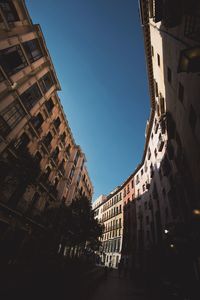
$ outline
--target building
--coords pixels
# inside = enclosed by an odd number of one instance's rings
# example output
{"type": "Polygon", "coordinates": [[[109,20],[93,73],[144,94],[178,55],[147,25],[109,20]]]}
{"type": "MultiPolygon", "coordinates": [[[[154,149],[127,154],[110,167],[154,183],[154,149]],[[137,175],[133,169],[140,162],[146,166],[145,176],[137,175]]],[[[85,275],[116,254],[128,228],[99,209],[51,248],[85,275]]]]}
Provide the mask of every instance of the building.
{"type": "Polygon", "coordinates": [[[117,268],[119,262],[121,258],[121,254],[123,231],[123,204],[122,191],[121,187],[118,187],[113,191],[106,197],[105,196],[101,197],[101,196],[94,202],[93,207],[95,214],[104,226],[104,230],[103,235],[101,239],[102,245],[100,252],[101,258],[101,262],[106,266],[114,268],[117,268]]]}
{"type": "Polygon", "coordinates": [[[94,211],[94,215],[97,220],[98,218],[99,223],[102,224],[103,208],[103,204],[106,200],[106,196],[104,195],[100,195],[92,204],[92,210],[94,211]]]}
{"type": "Polygon", "coordinates": [[[199,242],[199,222],[198,217],[200,205],[200,174],[199,170],[200,154],[199,140],[200,136],[199,100],[200,42],[199,18],[200,8],[199,1],[176,1],[172,4],[168,1],[146,1],[140,0],[140,12],[143,31],[149,81],[152,111],[148,125],[145,150],[141,168],[147,163],[147,167],[150,173],[145,175],[149,184],[148,192],[142,188],[145,179],[141,178],[142,183],[138,183],[138,191],[143,194],[138,203],[138,212],[140,211],[141,220],[138,240],[142,239],[143,247],[149,252],[153,250],[154,255],[161,252],[161,248],[164,244],[166,261],[170,263],[169,258],[172,254],[169,252],[176,249],[176,256],[185,267],[188,278],[199,279],[199,267],[198,259],[200,252],[194,250],[199,242]],[[193,250],[189,253],[187,249],[193,243],[193,250]],[[186,261],[190,261],[190,268],[186,261]],[[182,257],[182,251],[186,252],[182,257]],[[148,163],[148,154],[150,157],[148,163]]]}
{"type": "MultiPolygon", "coordinates": [[[[173,278],[184,286],[184,282],[188,282],[188,294],[196,293],[194,286],[200,279],[199,249],[200,239],[200,173],[199,169],[200,163],[200,118],[199,93],[200,80],[199,76],[200,66],[200,4],[198,0],[188,1],[183,0],[177,1],[140,0],[140,14],[143,32],[149,84],[151,110],[149,119],[146,126],[144,151],[140,164],[129,177],[119,188],[123,193],[123,234],[122,257],[128,259],[129,267],[135,270],[140,270],[145,275],[153,278],[152,274],[156,274],[155,278],[165,281],[173,278]],[[181,275],[180,269],[184,271],[181,275]]],[[[107,211],[105,209],[104,222],[107,226],[105,238],[107,242],[110,237],[108,232],[107,211]]]]}
{"type": "Polygon", "coordinates": [[[0,129],[0,183],[1,187],[0,204],[0,232],[5,232],[13,222],[21,224],[22,232],[21,237],[47,207],[64,203],[68,204],[80,194],[92,199],[93,188],[85,164],[86,158],[80,147],[75,142],[60,100],[57,93],[60,89],[60,85],[49,53],[40,26],[32,23],[24,1],[12,0],[14,1],[0,0],[0,129]],[[24,222],[28,225],[23,226],[24,222]]]}
{"type": "Polygon", "coordinates": [[[136,243],[137,239],[136,212],[135,190],[134,174],[130,174],[132,175],[122,184],[123,190],[123,233],[122,254],[122,258],[123,262],[129,266],[129,268],[133,268],[136,262],[135,263],[136,243]]]}

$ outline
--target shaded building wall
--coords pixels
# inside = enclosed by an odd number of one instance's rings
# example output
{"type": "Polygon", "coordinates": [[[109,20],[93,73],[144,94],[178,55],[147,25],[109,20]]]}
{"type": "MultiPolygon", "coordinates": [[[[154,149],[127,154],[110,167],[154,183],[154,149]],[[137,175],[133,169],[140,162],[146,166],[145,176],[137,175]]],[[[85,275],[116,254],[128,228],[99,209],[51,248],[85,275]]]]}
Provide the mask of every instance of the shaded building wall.
{"type": "Polygon", "coordinates": [[[143,183],[136,184],[136,195],[138,195],[138,202],[137,206],[139,215],[137,226],[139,230],[138,235],[138,253],[143,247],[144,255],[140,259],[143,269],[147,268],[155,271],[155,264],[148,264],[148,257],[153,257],[152,261],[163,266],[158,270],[161,277],[168,277],[184,286],[184,282],[188,282],[188,293],[192,295],[196,292],[195,282],[199,279],[199,269],[198,258],[200,254],[198,248],[200,230],[198,217],[199,211],[199,177],[200,173],[198,169],[200,152],[199,145],[199,104],[198,100],[199,96],[199,29],[197,20],[199,20],[199,5],[197,0],[186,4],[187,1],[179,1],[179,6],[175,3],[170,5],[170,1],[166,1],[163,5],[156,7],[162,1],[140,1],[141,17],[143,28],[151,101],[152,112],[148,129],[144,155],[141,165],[145,164],[146,154],[148,160],[148,147],[151,153],[150,160],[153,167],[153,172],[148,190],[143,192],[141,196],[137,192],[142,188],[143,183]],[[147,224],[150,220],[154,225],[150,233],[151,240],[145,232],[148,228],[147,224]],[[146,211],[148,206],[144,203],[149,199],[149,219],[146,211]],[[185,269],[184,275],[180,273],[180,265],[185,269]],[[149,249],[149,256],[144,253],[149,249]],[[159,147],[163,149],[158,154],[159,147]],[[142,240],[143,246],[139,247],[142,240]],[[155,7],[151,7],[153,2],[155,7]],[[150,240],[148,248],[148,240],[150,240]]]}

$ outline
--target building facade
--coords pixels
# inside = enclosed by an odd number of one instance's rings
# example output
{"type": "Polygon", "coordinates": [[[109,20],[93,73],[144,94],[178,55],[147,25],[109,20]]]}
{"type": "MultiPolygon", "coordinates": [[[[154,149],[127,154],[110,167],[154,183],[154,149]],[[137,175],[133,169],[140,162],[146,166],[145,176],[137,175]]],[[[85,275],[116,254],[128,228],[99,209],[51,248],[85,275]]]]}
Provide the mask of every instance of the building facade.
{"type": "Polygon", "coordinates": [[[32,218],[40,215],[46,208],[64,203],[68,204],[80,194],[92,199],[93,189],[85,164],[85,156],[80,147],[75,142],[60,100],[57,93],[61,88],[49,53],[40,26],[32,23],[24,1],[1,1],[0,3],[0,131],[0,183],[1,187],[0,204],[0,216],[2,233],[9,228],[11,222],[20,222],[24,232],[28,229],[23,225],[23,218],[26,218],[27,227],[34,222],[32,218]]]}
{"type": "Polygon", "coordinates": [[[121,258],[122,241],[123,231],[123,202],[122,191],[121,187],[118,187],[106,197],[103,197],[103,202],[101,196],[94,202],[93,206],[94,212],[99,221],[104,225],[104,229],[103,234],[101,239],[102,245],[100,250],[101,262],[106,266],[114,268],[117,268],[121,258]],[[96,204],[99,203],[99,205],[96,204]]]}
{"type": "Polygon", "coordinates": [[[145,275],[153,278],[152,274],[157,274],[158,281],[172,278],[183,286],[187,281],[188,289],[187,293],[191,295],[197,292],[195,285],[200,279],[200,253],[199,249],[200,239],[200,173],[199,169],[200,163],[200,108],[199,101],[200,93],[199,89],[200,83],[199,73],[200,69],[200,1],[174,1],[140,0],[140,12],[144,41],[150,97],[151,110],[149,119],[146,126],[144,151],[141,162],[136,169],[120,188],[123,192],[123,234],[122,257],[128,259],[129,268],[142,271],[145,275]],[[180,270],[184,270],[181,275],[180,270]]]}

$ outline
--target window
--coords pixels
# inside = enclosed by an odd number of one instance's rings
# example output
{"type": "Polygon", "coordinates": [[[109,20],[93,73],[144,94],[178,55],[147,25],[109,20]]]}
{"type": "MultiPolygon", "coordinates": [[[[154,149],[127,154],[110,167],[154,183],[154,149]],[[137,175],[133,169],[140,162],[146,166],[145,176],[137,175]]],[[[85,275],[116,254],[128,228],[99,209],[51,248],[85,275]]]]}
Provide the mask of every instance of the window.
{"type": "Polygon", "coordinates": [[[45,94],[51,87],[53,84],[53,82],[50,72],[47,73],[39,80],[39,84],[43,93],[45,94]]]}
{"type": "Polygon", "coordinates": [[[178,97],[181,102],[183,102],[184,98],[184,89],[183,85],[179,82],[178,93],[178,97]]]}
{"type": "Polygon", "coordinates": [[[61,136],[60,137],[61,142],[64,144],[65,142],[66,136],[66,132],[63,132],[61,136]]]}
{"type": "Polygon", "coordinates": [[[42,156],[40,152],[38,150],[35,155],[35,159],[39,162],[42,160],[42,156]]]}
{"type": "Polygon", "coordinates": [[[59,153],[59,149],[57,146],[56,149],[53,151],[51,156],[54,161],[56,161],[58,157],[59,153]]]}
{"type": "Polygon", "coordinates": [[[161,95],[159,98],[159,101],[160,113],[163,114],[165,113],[165,101],[163,97],[161,95]]]}
{"type": "Polygon", "coordinates": [[[146,224],[149,224],[149,216],[146,216],[146,224]]]}
{"type": "Polygon", "coordinates": [[[25,133],[23,133],[15,144],[15,148],[21,151],[22,151],[27,148],[28,145],[30,141],[29,136],[25,133]]]}
{"type": "Polygon", "coordinates": [[[22,51],[21,47],[18,45],[17,45],[0,51],[0,63],[5,72],[8,76],[10,76],[16,73],[28,65],[22,51]]]}
{"type": "Polygon", "coordinates": [[[157,61],[159,67],[160,65],[160,56],[161,55],[157,54],[157,61]]]}
{"type": "Polygon", "coordinates": [[[131,187],[134,188],[134,180],[132,180],[131,183],[131,187]]]}
{"type": "Polygon", "coordinates": [[[71,145],[69,144],[66,149],[66,152],[69,157],[70,155],[71,145]]]}
{"type": "Polygon", "coordinates": [[[136,183],[137,185],[140,181],[139,180],[139,175],[137,175],[136,178],[136,183]]]}
{"type": "Polygon", "coordinates": [[[51,112],[54,106],[54,104],[51,98],[45,102],[45,106],[49,114],[51,112]]]}
{"type": "Polygon", "coordinates": [[[33,118],[31,122],[36,130],[38,130],[40,128],[44,121],[43,117],[41,113],[39,113],[34,117],[33,118]]]}
{"type": "Polygon", "coordinates": [[[79,152],[77,152],[74,160],[74,164],[76,167],[79,157],[79,152]]]}
{"type": "Polygon", "coordinates": [[[148,159],[148,161],[151,157],[151,152],[149,147],[148,149],[148,157],[147,155],[148,159]]]}
{"type": "Polygon", "coordinates": [[[157,80],[154,80],[154,84],[155,96],[158,97],[158,85],[156,81],[157,80]]]}
{"type": "Polygon", "coordinates": [[[37,60],[41,58],[43,56],[39,43],[38,39],[33,39],[35,40],[28,41],[24,43],[23,44],[24,49],[28,58],[31,63],[32,63],[37,60]]]}
{"type": "Polygon", "coordinates": [[[156,159],[157,156],[157,149],[155,147],[154,153],[156,159]]]}
{"type": "Polygon", "coordinates": [[[70,172],[69,178],[72,179],[73,176],[75,171],[75,167],[73,166],[70,172]]]}
{"type": "Polygon", "coordinates": [[[145,166],[144,167],[146,173],[148,169],[147,165],[147,162],[145,160],[145,166]]]}
{"type": "Polygon", "coordinates": [[[171,70],[168,66],[167,68],[167,78],[169,83],[173,82],[172,81],[172,75],[171,70]]]}
{"type": "Polygon", "coordinates": [[[151,46],[151,50],[152,58],[154,55],[154,50],[153,46],[151,46]]]}
{"type": "Polygon", "coordinates": [[[141,169],[141,177],[143,174],[143,169],[141,169]]]}
{"type": "Polygon", "coordinates": [[[25,113],[19,102],[18,104],[17,100],[16,99],[15,101],[6,107],[0,114],[0,133],[4,136],[6,136],[20,121],[25,115],[25,113]]]}
{"type": "Polygon", "coordinates": [[[20,96],[22,102],[26,108],[28,110],[29,110],[34,107],[35,104],[41,99],[42,95],[36,82],[34,85],[33,85],[22,94],[20,96]]]}
{"type": "Polygon", "coordinates": [[[145,190],[145,185],[143,185],[143,193],[145,190]]]}
{"type": "Polygon", "coordinates": [[[56,129],[58,129],[61,123],[61,121],[59,117],[56,117],[58,118],[54,120],[53,123],[56,129]]]}
{"type": "Polygon", "coordinates": [[[192,105],[190,107],[189,118],[189,122],[191,127],[194,132],[195,130],[195,129],[197,121],[197,116],[195,111],[192,105]]]}
{"type": "Polygon", "coordinates": [[[3,12],[4,15],[7,22],[12,22],[19,21],[19,17],[15,8],[14,3],[13,5],[12,1],[8,0],[1,0],[0,3],[0,7],[3,12]]]}
{"type": "Polygon", "coordinates": [[[43,142],[47,148],[49,146],[53,138],[51,133],[50,132],[44,137],[43,142]]]}

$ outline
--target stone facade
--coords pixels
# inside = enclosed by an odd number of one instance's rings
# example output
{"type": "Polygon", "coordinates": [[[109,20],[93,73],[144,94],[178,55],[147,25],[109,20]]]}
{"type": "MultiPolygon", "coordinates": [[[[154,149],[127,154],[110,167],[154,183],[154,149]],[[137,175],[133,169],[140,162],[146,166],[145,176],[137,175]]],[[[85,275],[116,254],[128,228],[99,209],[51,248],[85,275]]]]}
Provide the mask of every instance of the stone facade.
{"type": "Polygon", "coordinates": [[[0,1],[0,129],[0,182],[1,186],[0,205],[1,209],[0,216],[2,230],[11,223],[9,219],[28,215],[31,222],[35,222],[30,218],[40,215],[47,207],[57,205],[63,202],[69,205],[72,200],[81,195],[92,198],[93,188],[85,163],[85,156],[80,147],[75,142],[59,97],[57,93],[61,88],[40,26],[32,23],[24,1],[12,1],[0,1]],[[34,167],[40,169],[39,177],[33,179],[34,167]],[[25,155],[29,155],[26,160],[25,155]]]}

